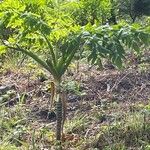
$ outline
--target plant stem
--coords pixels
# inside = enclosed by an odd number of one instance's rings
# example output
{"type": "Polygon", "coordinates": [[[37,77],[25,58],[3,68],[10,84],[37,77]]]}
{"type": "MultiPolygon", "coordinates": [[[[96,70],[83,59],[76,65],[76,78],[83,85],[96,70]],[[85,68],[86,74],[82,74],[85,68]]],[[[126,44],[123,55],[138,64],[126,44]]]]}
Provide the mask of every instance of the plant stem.
{"type": "Polygon", "coordinates": [[[58,101],[57,100],[56,109],[57,120],[56,133],[56,138],[59,142],[61,139],[62,125],[62,102],[60,97],[58,101]]]}
{"type": "Polygon", "coordinates": [[[62,108],[61,93],[61,89],[60,82],[56,82],[56,92],[57,96],[56,109],[57,122],[56,129],[56,139],[57,141],[61,141],[61,137],[62,127],[62,110],[63,112],[62,108]]]}

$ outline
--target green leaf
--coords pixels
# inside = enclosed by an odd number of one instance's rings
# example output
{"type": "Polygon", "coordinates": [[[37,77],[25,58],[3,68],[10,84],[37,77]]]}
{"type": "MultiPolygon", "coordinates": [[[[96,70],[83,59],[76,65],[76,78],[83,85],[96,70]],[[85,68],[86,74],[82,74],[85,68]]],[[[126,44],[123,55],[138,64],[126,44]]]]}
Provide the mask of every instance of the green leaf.
{"type": "Polygon", "coordinates": [[[132,43],[132,47],[138,54],[140,52],[140,48],[138,44],[136,43],[138,42],[133,41],[132,43]]]}
{"type": "Polygon", "coordinates": [[[6,54],[7,47],[2,45],[0,45],[0,55],[4,54],[5,52],[6,54]]]}
{"type": "Polygon", "coordinates": [[[149,46],[150,44],[150,34],[148,34],[141,32],[140,34],[139,32],[139,37],[143,44],[146,44],[144,45],[149,46]]]}
{"type": "Polygon", "coordinates": [[[89,54],[88,58],[89,63],[91,60],[91,64],[94,64],[97,58],[97,46],[95,41],[94,43],[93,39],[89,45],[89,47],[91,51],[90,56],[89,54]]]}
{"type": "Polygon", "coordinates": [[[99,53],[107,54],[111,51],[110,50],[106,48],[99,44],[98,43],[98,48],[97,46],[99,53]]]}
{"type": "Polygon", "coordinates": [[[120,70],[122,67],[122,60],[120,56],[118,55],[115,60],[115,64],[120,70]]]}

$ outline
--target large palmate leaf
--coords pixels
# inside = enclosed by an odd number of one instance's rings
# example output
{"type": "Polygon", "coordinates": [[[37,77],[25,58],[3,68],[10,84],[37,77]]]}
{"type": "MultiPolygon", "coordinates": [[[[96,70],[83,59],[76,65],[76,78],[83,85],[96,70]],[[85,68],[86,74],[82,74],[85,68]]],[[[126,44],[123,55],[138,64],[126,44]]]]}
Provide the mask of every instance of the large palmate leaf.
{"type": "MultiPolygon", "coordinates": [[[[138,54],[142,51],[141,46],[149,46],[150,40],[150,32],[145,29],[144,31],[141,26],[134,24],[131,26],[124,24],[123,25],[119,24],[121,25],[107,26],[102,26],[94,29],[91,27],[90,29],[88,26],[88,31],[84,32],[83,37],[84,38],[86,39],[86,45],[90,52],[88,59],[93,64],[97,62],[97,59],[105,58],[110,60],[119,68],[123,67],[122,66],[122,63],[128,50],[126,49],[130,49],[133,50],[138,54]]],[[[87,29],[86,26],[85,29],[87,29]]]]}
{"type": "MultiPolygon", "coordinates": [[[[61,22],[59,26],[52,25],[51,23],[55,22],[56,18],[48,17],[48,13],[51,11],[44,1],[23,1],[15,0],[18,6],[22,7],[22,9],[18,9],[16,5],[12,4],[13,8],[9,7],[11,0],[7,0],[2,3],[0,10],[1,20],[0,29],[0,33],[1,41],[4,46],[8,48],[16,51],[20,51],[33,58],[37,62],[44,68],[50,72],[53,76],[55,80],[61,80],[61,76],[63,75],[79,47],[78,35],[75,34],[71,36],[72,33],[78,31],[79,28],[76,28],[76,26],[70,26],[70,28],[68,31],[68,26],[61,26],[66,22],[60,19],[60,16],[57,21],[61,22]],[[68,42],[67,48],[63,50],[59,49],[57,44],[58,42],[65,46],[68,42]],[[8,29],[11,29],[12,33],[5,34],[8,29]],[[70,38],[65,38],[69,35],[70,38]],[[62,34],[62,30],[63,32],[65,34],[62,34]]],[[[4,51],[1,50],[2,54],[4,51]]]]}

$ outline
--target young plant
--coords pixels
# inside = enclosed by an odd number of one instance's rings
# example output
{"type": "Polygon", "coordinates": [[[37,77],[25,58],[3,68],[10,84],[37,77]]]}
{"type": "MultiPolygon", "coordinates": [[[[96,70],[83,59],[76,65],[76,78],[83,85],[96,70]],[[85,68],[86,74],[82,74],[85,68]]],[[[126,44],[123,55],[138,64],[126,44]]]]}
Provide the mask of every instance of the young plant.
{"type": "MultiPolygon", "coordinates": [[[[16,0],[13,3],[9,0],[4,1],[6,2],[2,2],[0,9],[0,16],[2,17],[0,27],[1,48],[1,52],[4,52],[4,48],[13,51],[18,51],[27,55],[34,59],[38,63],[52,75],[55,83],[50,85],[52,90],[51,96],[52,102],[54,97],[56,97],[56,106],[57,120],[56,134],[56,138],[59,142],[61,139],[61,134],[65,117],[65,110],[62,108],[65,108],[65,104],[63,95],[61,81],[62,83],[62,77],[73,58],[80,45],[80,40],[81,36],[75,33],[75,27],[73,30],[68,32],[64,27],[62,30],[61,24],[55,28],[51,24],[51,27],[49,24],[55,23],[54,18],[50,18],[48,12],[52,11],[43,1],[37,1],[39,2],[33,1],[29,2],[16,0]],[[65,35],[61,36],[62,32],[65,35]],[[9,34],[8,31],[12,31],[9,34]],[[54,95],[56,90],[56,96],[54,95]]],[[[59,21],[63,24],[63,20],[59,21]]]]}
{"type": "Polygon", "coordinates": [[[106,58],[110,60],[117,66],[120,68],[122,67],[122,62],[125,57],[125,51],[124,47],[126,46],[133,49],[139,53],[140,51],[139,44],[143,46],[143,42],[149,46],[149,36],[147,32],[149,33],[149,27],[145,31],[135,26],[129,27],[125,25],[105,26],[98,27],[88,24],[84,27],[81,28],[80,26],[74,24],[72,17],[66,17],[64,11],[60,11],[57,7],[53,9],[52,5],[45,0],[31,0],[33,1],[25,0],[24,1],[18,0],[6,0],[1,2],[0,3],[0,15],[1,19],[0,24],[0,54],[5,53],[6,49],[10,51],[18,51],[27,55],[34,59],[38,63],[52,75],[55,82],[51,84],[51,104],[55,96],[56,100],[56,110],[57,116],[56,135],[56,139],[61,142],[61,138],[65,116],[65,101],[62,84],[62,78],[66,70],[70,64],[74,57],[75,53],[81,48],[88,51],[88,60],[94,63],[102,58],[106,58]]]}

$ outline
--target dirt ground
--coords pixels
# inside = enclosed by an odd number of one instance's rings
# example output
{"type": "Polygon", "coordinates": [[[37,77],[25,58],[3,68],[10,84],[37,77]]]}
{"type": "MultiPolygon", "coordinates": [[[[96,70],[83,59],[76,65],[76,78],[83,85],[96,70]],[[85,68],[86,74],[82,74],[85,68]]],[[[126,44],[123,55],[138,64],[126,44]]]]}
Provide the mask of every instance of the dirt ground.
{"type": "MultiPolygon", "coordinates": [[[[120,71],[115,69],[109,70],[111,69],[105,69],[100,71],[93,67],[89,71],[87,65],[82,65],[79,72],[70,75],[66,73],[65,83],[69,83],[73,84],[71,88],[66,89],[67,93],[67,99],[68,105],[67,110],[68,114],[73,114],[73,112],[77,110],[82,111],[90,111],[92,105],[102,105],[103,102],[114,102],[119,103],[124,106],[129,104],[127,103],[132,103],[139,102],[146,103],[150,98],[150,71],[146,70],[147,71],[140,71],[136,69],[128,69],[120,71]]],[[[6,87],[14,89],[16,93],[14,97],[9,100],[5,105],[15,105],[17,98],[16,94],[20,96],[24,94],[25,103],[28,108],[30,108],[35,116],[40,116],[40,118],[45,119],[47,118],[48,108],[50,97],[50,92],[49,88],[51,77],[47,77],[43,82],[39,78],[34,76],[34,74],[24,74],[20,71],[14,72],[8,71],[0,77],[0,87],[6,87]]],[[[52,113],[50,119],[55,118],[55,114],[52,113]]]]}

